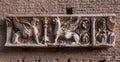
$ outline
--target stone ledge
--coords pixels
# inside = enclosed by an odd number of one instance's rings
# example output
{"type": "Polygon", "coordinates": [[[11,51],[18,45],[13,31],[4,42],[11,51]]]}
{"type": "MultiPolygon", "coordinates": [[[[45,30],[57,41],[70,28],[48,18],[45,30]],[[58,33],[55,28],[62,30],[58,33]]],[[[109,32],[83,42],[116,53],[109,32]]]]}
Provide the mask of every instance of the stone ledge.
{"type": "Polygon", "coordinates": [[[12,17],[16,16],[17,17],[30,17],[35,16],[33,17],[42,16],[49,16],[54,17],[55,16],[64,17],[77,16],[116,16],[116,14],[111,14],[107,13],[109,14],[105,13],[107,14],[42,14],[38,15],[34,14],[17,14],[19,15],[15,14],[8,14],[4,15],[6,16],[10,17],[8,16],[12,17]]]}

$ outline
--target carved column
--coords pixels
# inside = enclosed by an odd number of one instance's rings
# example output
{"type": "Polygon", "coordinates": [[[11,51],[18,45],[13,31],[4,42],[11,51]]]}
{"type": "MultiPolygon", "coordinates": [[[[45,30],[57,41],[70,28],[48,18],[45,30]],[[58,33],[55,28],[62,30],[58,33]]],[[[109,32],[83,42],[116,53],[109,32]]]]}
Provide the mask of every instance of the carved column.
{"type": "Polygon", "coordinates": [[[47,18],[49,17],[45,17],[44,22],[45,20],[44,25],[44,44],[47,45],[47,43],[49,40],[48,36],[47,35],[48,23],[48,22],[47,18]]]}
{"type": "Polygon", "coordinates": [[[97,18],[93,17],[91,19],[91,35],[92,35],[91,39],[92,43],[91,41],[92,45],[93,46],[96,44],[95,39],[95,27],[96,29],[95,25],[96,19],[97,18]]]}

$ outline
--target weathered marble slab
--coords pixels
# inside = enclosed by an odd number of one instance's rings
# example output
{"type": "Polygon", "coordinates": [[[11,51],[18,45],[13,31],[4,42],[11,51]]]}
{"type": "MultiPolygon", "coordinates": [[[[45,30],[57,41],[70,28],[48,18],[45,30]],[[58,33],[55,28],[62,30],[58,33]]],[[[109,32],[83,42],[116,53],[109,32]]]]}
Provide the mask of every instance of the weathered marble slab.
{"type": "Polygon", "coordinates": [[[6,28],[7,32],[6,38],[7,36],[5,46],[10,47],[92,47],[90,46],[94,47],[109,46],[114,46],[115,44],[115,35],[114,31],[115,21],[115,14],[75,14],[71,15],[55,14],[47,15],[49,14],[35,15],[30,15],[32,14],[24,15],[20,15],[8,14],[5,19],[6,21],[6,28]]]}

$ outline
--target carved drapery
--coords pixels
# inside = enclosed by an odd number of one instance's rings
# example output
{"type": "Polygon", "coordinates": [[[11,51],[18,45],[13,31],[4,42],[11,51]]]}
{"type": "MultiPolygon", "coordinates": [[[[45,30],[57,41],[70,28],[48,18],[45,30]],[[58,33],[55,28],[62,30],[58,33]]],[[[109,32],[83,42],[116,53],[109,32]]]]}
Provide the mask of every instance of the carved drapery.
{"type": "Polygon", "coordinates": [[[115,15],[113,14],[81,14],[77,15],[10,15],[6,16],[5,21],[6,19],[6,31],[7,29],[6,35],[7,33],[6,38],[7,36],[5,46],[22,47],[57,47],[78,47],[83,46],[81,47],[94,46],[114,46],[115,42],[115,35],[114,31],[115,21],[115,15]]]}

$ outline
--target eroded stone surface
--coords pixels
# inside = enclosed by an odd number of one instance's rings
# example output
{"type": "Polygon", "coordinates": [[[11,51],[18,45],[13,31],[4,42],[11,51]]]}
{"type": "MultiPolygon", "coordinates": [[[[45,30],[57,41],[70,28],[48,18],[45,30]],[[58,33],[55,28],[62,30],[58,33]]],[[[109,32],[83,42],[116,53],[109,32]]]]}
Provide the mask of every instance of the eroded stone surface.
{"type": "Polygon", "coordinates": [[[76,47],[84,46],[82,47],[91,46],[114,46],[115,40],[114,28],[115,22],[115,16],[110,14],[106,15],[91,14],[88,15],[53,15],[48,15],[26,16],[14,16],[16,15],[10,16],[10,15],[6,17],[6,21],[7,37],[6,41],[5,46],[10,46],[17,47],[15,46],[24,47],[51,47],[49,46],[55,47],[59,46],[68,47],[76,47]]]}

